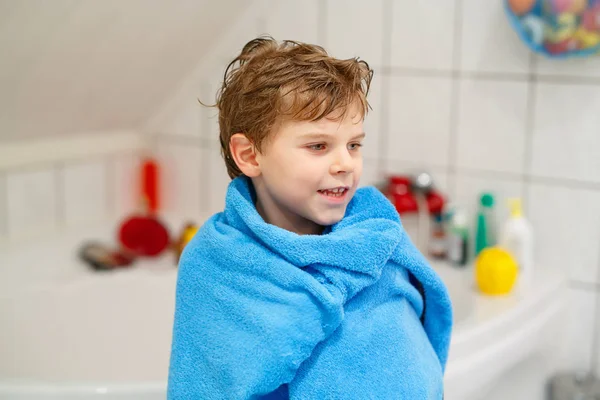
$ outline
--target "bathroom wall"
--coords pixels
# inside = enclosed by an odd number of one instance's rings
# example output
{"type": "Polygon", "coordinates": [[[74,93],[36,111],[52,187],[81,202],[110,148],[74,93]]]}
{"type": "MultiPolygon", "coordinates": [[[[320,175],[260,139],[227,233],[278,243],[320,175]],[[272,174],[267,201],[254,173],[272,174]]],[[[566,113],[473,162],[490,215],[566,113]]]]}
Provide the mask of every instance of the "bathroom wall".
{"type": "MultiPolygon", "coordinates": [[[[433,174],[437,185],[451,200],[473,211],[482,189],[496,193],[500,220],[506,218],[505,198],[515,196],[523,197],[527,214],[535,228],[537,269],[560,271],[568,276],[571,305],[560,367],[581,369],[600,368],[597,300],[600,284],[600,58],[574,61],[551,61],[532,55],[510,30],[500,1],[462,0],[401,1],[313,0],[258,3],[216,43],[215,49],[181,87],[178,95],[168,101],[146,129],[154,138],[167,175],[165,207],[173,212],[201,215],[221,210],[228,179],[219,155],[216,110],[199,106],[197,100],[212,102],[225,66],[247,40],[263,32],[280,39],[293,39],[321,44],[337,57],[361,56],[376,70],[370,100],[373,110],[366,120],[365,185],[375,182],[387,174],[426,169],[433,174]]],[[[541,397],[540,384],[546,377],[523,379],[515,391],[527,399],[541,397]]],[[[504,393],[502,387],[492,392],[504,393]]]]}
{"type": "Polygon", "coordinates": [[[47,236],[52,236],[63,231],[111,221],[134,210],[138,202],[138,166],[142,149],[147,148],[146,138],[136,131],[104,131],[46,138],[0,144],[0,246],[17,244],[47,236]]]}

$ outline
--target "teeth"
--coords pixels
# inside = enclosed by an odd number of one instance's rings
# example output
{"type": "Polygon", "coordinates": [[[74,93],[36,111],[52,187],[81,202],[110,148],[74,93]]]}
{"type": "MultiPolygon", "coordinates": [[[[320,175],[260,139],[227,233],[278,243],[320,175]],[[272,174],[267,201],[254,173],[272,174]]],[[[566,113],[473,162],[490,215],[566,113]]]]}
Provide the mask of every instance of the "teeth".
{"type": "Polygon", "coordinates": [[[321,190],[322,193],[333,197],[340,197],[344,194],[347,189],[345,188],[333,188],[335,189],[331,189],[321,190]]]}

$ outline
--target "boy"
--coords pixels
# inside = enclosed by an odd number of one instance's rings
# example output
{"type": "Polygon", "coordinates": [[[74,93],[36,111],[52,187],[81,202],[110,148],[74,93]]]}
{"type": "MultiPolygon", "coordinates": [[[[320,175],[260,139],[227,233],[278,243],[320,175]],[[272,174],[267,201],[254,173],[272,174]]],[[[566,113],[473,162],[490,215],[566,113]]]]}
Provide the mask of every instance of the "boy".
{"type": "Polygon", "coordinates": [[[268,37],[251,40],[227,69],[217,102],[222,153],[231,179],[224,211],[209,219],[186,248],[180,261],[168,393],[170,399],[440,399],[443,395],[443,372],[447,357],[452,319],[450,303],[445,287],[407,237],[393,206],[374,188],[357,189],[362,170],[363,120],[369,106],[366,99],[373,72],[364,61],[332,59],[321,47],[289,41],[279,43],[268,37]]]}

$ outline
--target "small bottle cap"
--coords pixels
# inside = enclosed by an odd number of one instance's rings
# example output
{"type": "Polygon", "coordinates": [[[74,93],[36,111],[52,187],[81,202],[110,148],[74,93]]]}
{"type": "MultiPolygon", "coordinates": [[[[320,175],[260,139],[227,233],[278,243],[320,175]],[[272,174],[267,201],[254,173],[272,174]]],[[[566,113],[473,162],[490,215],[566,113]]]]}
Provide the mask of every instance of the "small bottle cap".
{"type": "Polygon", "coordinates": [[[521,217],[522,215],[522,203],[520,198],[510,198],[512,199],[508,199],[508,202],[510,210],[511,217],[521,217]]]}
{"type": "Polygon", "coordinates": [[[481,205],[485,207],[489,207],[491,208],[494,204],[494,198],[492,194],[488,193],[484,193],[481,197],[481,205]]]}

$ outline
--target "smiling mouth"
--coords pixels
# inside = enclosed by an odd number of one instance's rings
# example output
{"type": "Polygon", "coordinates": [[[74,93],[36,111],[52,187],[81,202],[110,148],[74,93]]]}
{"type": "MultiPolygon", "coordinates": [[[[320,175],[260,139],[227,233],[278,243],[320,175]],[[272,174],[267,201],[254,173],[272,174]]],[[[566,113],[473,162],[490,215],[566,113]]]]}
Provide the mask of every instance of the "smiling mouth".
{"type": "Polygon", "coordinates": [[[336,197],[340,198],[344,196],[348,192],[349,188],[347,187],[339,187],[335,188],[329,189],[318,190],[319,193],[325,196],[332,197],[336,197]]]}

